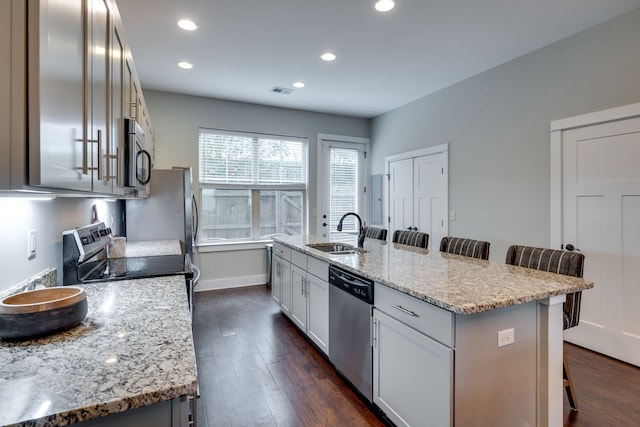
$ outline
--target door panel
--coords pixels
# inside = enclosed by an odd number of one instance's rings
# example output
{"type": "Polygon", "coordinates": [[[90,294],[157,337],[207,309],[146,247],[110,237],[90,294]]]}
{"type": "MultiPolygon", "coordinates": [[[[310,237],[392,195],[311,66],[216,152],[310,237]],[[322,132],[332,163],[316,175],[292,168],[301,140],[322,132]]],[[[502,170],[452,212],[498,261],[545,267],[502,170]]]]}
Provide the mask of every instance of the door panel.
{"type": "MultiPolygon", "coordinates": [[[[603,246],[605,239],[605,231],[604,197],[577,197],[576,221],[577,233],[579,240],[574,244],[583,251],[587,248],[597,248],[603,246]]],[[[589,279],[601,285],[583,293],[581,304],[581,321],[599,327],[604,327],[605,293],[603,275],[603,267],[606,260],[602,252],[584,252],[588,259],[586,270],[589,279]]]]}
{"type": "Polygon", "coordinates": [[[566,339],[577,344],[625,361],[640,366],[640,319],[637,308],[640,303],[640,282],[638,266],[640,262],[640,165],[640,119],[633,118],[602,124],[592,125],[563,132],[562,138],[563,224],[563,240],[565,244],[572,243],[586,255],[584,277],[595,282],[595,287],[583,293],[580,325],[565,332],[566,339]]]}
{"type": "Polygon", "coordinates": [[[447,183],[445,179],[444,172],[445,165],[442,153],[434,154],[415,158],[413,163],[414,187],[414,226],[420,231],[430,234],[429,249],[435,248],[439,248],[440,241],[444,234],[443,230],[446,217],[446,208],[443,212],[443,193],[446,189],[447,183]]]}
{"type": "Polygon", "coordinates": [[[633,339],[640,339],[640,311],[637,304],[640,302],[640,220],[640,196],[623,196],[622,201],[622,296],[623,306],[622,333],[629,336],[633,339]]]}
{"type": "Polygon", "coordinates": [[[413,226],[413,159],[405,159],[390,163],[389,171],[390,173],[390,190],[389,195],[391,208],[389,214],[391,219],[390,228],[391,236],[395,230],[406,229],[413,226]]]}

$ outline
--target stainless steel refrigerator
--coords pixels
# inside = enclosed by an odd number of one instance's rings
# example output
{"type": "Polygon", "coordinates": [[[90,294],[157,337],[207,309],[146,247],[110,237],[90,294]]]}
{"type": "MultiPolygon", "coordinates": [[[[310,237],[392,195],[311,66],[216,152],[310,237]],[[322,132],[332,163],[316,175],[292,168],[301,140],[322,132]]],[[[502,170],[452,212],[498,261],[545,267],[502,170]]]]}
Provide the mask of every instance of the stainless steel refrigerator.
{"type": "Polygon", "coordinates": [[[126,237],[128,242],[158,240],[180,240],[184,251],[190,255],[193,260],[194,247],[197,236],[197,205],[192,189],[192,172],[190,168],[176,167],[170,169],[154,169],[150,183],[150,196],[146,199],[135,199],[126,201],[125,221],[126,225],[126,237]]]}

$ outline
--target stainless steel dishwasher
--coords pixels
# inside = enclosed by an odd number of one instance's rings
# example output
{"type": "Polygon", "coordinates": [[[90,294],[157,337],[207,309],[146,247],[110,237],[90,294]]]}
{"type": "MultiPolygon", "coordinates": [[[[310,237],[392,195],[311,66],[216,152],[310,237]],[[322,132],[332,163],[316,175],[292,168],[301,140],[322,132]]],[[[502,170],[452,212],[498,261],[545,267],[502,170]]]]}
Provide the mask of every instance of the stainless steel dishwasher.
{"type": "Polygon", "coordinates": [[[373,294],[373,281],[329,265],[329,358],[339,372],[370,402],[372,401],[372,350],[371,333],[373,294]]]}

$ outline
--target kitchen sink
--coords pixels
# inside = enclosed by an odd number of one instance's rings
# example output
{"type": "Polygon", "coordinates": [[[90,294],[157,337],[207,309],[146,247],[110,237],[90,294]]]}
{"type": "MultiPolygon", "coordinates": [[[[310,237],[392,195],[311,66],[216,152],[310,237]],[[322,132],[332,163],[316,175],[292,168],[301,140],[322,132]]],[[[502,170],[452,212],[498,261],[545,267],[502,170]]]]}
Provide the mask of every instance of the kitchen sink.
{"type": "Polygon", "coordinates": [[[362,253],[366,252],[366,250],[354,246],[350,244],[333,242],[327,242],[325,243],[319,243],[307,244],[308,247],[327,253],[332,254],[349,254],[362,253]]]}

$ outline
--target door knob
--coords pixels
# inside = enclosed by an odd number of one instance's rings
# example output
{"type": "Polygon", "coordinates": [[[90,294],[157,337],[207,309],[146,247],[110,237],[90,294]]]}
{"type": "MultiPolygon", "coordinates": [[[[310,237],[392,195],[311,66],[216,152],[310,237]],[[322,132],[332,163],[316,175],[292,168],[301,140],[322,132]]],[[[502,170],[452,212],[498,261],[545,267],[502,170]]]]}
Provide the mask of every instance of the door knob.
{"type": "Polygon", "coordinates": [[[325,227],[329,224],[326,223],[321,224],[324,226],[322,227],[325,227]]]}
{"type": "Polygon", "coordinates": [[[577,248],[572,244],[568,244],[564,246],[567,251],[579,251],[581,250],[577,248]]]}
{"type": "Polygon", "coordinates": [[[417,227],[413,227],[413,231],[418,231],[418,228],[417,227]]]}

